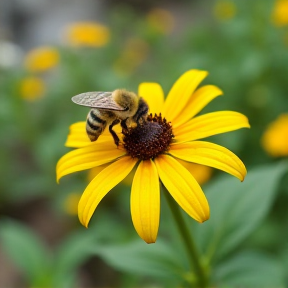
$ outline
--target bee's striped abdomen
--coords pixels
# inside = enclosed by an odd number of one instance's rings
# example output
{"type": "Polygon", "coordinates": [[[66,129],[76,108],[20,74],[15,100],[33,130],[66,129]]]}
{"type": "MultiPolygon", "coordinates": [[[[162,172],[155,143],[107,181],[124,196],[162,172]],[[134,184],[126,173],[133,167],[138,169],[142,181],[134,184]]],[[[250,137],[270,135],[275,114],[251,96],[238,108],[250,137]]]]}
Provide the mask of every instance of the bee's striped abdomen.
{"type": "Polygon", "coordinates": [[[88,114],[86,124],[86,131],[89,138],[92,142],[97,140],[98,138],[104,130],[106,126],[107,122],[101,117],[101,113],[99,110],[95,109],[91,109],[88,114]]]}

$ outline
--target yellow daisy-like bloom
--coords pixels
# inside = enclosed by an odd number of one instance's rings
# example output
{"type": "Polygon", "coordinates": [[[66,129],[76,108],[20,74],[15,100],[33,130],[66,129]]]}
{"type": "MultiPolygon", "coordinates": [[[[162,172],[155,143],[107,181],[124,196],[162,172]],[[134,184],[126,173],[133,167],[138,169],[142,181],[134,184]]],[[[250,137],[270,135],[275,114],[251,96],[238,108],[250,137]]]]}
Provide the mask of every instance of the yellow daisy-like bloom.
{"type": "Polygon", "coordinates": [[[179,163],[183,166],[192,174],[195,179],[199,184],[203,184],[205,183],[211,178],[213,170],[212,168],[207,166],[189,162],[178,159],[179,163]]]}
{"type": "Polygon", "coordinates": [[[274,9],[272,13],[272,22],[277,26],[284,26],[288,24],[288,1],[286,0],[277,0],[275,3],[274,9]]]}
{"type": "Polygon", "coordinates": [[[70,25],[65,28],[64,35],[65,41],[69,44],[73,46],[101,47],[104,46],[109,42],[110,38],[110,30],[105,26],[95,22],[78,22],[70,25]]]}
{"type": "Polygon", "coordinates": [[[56,48],[45,46],[31,50],[26,56],[24,62],[24,64],[27,70],[33,72],[42,72],[50,69],[54,67],[59,63],[60,57],[59,53],[56,48]]]}
{"type": "Polygon", "coordinates": [[[120,56],[115,62],[113,67],[116,73],[120,74],[121,75],[129,75],[133,73],[136,68],[144,62],[148,55],[149,49],[149,45],[143,40],[139,38],[130,38],[125,44],[125,46],[120,56]]]}
{"type": "Polygon", "coordinates": [[[222,1],[222,0],[217,2],[214,8],[214,13],[216,18],[220,20],[229,20],[235,17],[236,13],[236,8],[235,4],[231,1],[222,1]]]}
{"type": "Polygon", "coordinates": [[[266,131],[265,131],[261,140],[262,145],[264,149],[267,153],[273,157],[281,157],[288,156],[288,114],[282,114],[273,122],[268,126],[266,131]]]}
{"type": "Polygon", "coordinates": [[[154,8],[147,14],[146,19],[149,26],[155,31],[162,34],[167,34],[171,33],[173,29],[175,24],[175,20],[174,17],[170,11],[164,9],[158,8],[154,8]]]}
{"type": "Polygon", "coordinates": [[[31,101],[33,101],[42,97],[46,90],[46,87],[44,82],[41,78],[32,76],[28,77],[27,77],[21,80],[19,87],[20,91],[20,95],[23,99],[31,101]]]}
{"type": "Polygon", "coordinates": [[[164,102],[164,92],[158,83],[140,83],[138,94],[148,102],[150,113],[145,124],[128,128],[130,133],[124,135],[118,129],[121,145],[117,148],[114,143],[112,136],[105,131],[96,142],[90,142],[85,131],[85,122],[76,123],[71,126],[66,146],[77,148],[63,156],[57,164],[57,180],[70,173],[103,165],[103,169],[90,183],[85,190],[79,202],[78,215],[81,223],[87,227],[90,220],[99,203],[108,192],[119,183],[136,167],[131,190],[131,213],[134,226],[140,237],[148,243],[152,243],[156,241],[158,231],[160,212],[160,180],[175,200],[185,212],[200,223],[209,219],[209,206],[206,198],[200,186],[190,172],[180,163],[178,159],[217,168],[231,174],[243,181],[246,174],[246,168],[240,159],[233,153],[224,147],[205,141],[199,141],[199,139],[249,126],[247,118],[242,114],[231,111],[223,111],[210,113],[195,117],[194,116],[213,99],[223,93],[217,86],[207,85],[197,89],[201,81],[207,76],[208,72],[196,70],[189,70],[180,77],[173,86],[164,102]]]}
{"type": "Polygon", "coordinates": [[[66,198],[63,204],[63,209],[67,214],[72,215],[77,215],[78,209],[78,204],[80,199],[80,195],[77,193],[70,193],[66,198]]]}

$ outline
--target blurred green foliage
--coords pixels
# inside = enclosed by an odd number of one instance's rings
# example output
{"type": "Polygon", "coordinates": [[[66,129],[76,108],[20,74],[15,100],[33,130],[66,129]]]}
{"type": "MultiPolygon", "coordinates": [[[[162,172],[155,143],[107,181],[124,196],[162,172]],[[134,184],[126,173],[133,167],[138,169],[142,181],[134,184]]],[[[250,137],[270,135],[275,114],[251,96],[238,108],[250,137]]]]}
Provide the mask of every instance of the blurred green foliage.
{"type": "MultiPolygon", "coordinates": [[[[72,103],[71,97],[82,92],[95,90],[110,91],[121,87],[136,91],[139,83],[148,81],[160,83],[167,93],[176,79],[185,71],[193,68],[207,70],[210,74],[204,82],[216,85],[224,91],[224,97],[219,97],[203,111],[232,110],[242,112],[249,118],[251,129],[213,137],[213,141],[236,152],[248,167],[248,175],[243,184],[227,175],[219,177],[215,172],[215,178],[204,189],[211,206],[211,219],[202,225],[187,219],[210,275],[211,284],[217,287],[288,287],[287,207],[288,193],[287,160],[271,159],[261,147],[260,139],[268,124],[288,108],[288,27],[275,27],[271,21],[274,1],[231,0],[236,12],[229,19],[216,17],[213,11],[216,2],[212,1],[186,3],[181,10],[188,19],[182,21],[175,15],[175,29],[170,33],[164,33],[151,26],[146,16],[134,11],[131,7],[119,5],[107,15],[107,24],[111,34],[111,41],[102,48],[73,47],[62,45],[55,47],[61,56],[57,66],[45,72],[30,72],[22,66],[15,69],[1,69],[0,84],[1,93],[0,100],[1,173],[0,178],[0,234],[1,248],[20,270],[26,287],[80,287],[83,268],[88,261],[98,256],[114,271],[108,285],[120,287],[137,287],[154,284],[158,287],[188,287],[194,283],[195,275],[189,270],[186,253],[182,247],[165,201],[162,204],[160,234],[156,244],[148,245],[139,241],[132,225],[129,212],[129,187],[123,186],[116,187],[101,204],[88,230],[81,227],[76,216],[70,217],[65,209],[67,198],[71,193],[81,193],[87,184],[87,173],[83,172],[68,176],[57,185],[55,179],[55,166],[59,158],[68,151],[64,146],[69,125],[78,121],[84,121],[88,111],[72,103]],[[53,216],[55,226],[62,231],[52,246],[46,240],[30,227],[32,220],[40,215],[36,208],[39,199],[44,199],[53,216]],[[45,94],[33,101],[25,100],[21,91],[21,82],[29,76],[38,77],[45,83],[45,94]],[[27,207],[32,207],[32,216],[27,216],[27,207]]],[[[90,274],[101,274],[101,261],[90,274]]],[[[51,221],[47,215],[45,221],[51,221]]]]}

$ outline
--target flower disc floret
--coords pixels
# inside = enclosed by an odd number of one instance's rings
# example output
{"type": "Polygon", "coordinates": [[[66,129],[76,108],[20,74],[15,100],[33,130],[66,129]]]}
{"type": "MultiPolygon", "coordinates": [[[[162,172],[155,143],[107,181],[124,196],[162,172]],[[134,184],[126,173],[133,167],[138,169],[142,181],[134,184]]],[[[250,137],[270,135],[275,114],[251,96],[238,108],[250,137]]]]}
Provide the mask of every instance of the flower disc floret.
{"type": "Polygon", "coordinates": [[[140,124],[135,127],[130,128],[129,127],[127,131],[123,131],[124,136],[123,141],[124,147],[129,155],[133,158],[137,158],[141,160],[155,159],[159,155],[169,150],[170,145],[174,136],[172,131],[172,127],[170,122],[169,122],[159,114],[160,115],[155,114],[154,116],[150,114],[145,122],[140,124]]]}

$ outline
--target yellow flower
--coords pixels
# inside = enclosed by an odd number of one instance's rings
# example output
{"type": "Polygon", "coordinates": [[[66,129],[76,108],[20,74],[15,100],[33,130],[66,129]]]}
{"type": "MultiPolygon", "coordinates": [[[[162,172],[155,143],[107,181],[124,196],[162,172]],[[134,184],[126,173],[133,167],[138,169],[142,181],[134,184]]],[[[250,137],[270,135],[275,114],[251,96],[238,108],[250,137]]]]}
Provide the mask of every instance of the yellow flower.
{"type": "Polygon", "coordinates": [[[231,174],[243,181],[246,174],[246,168],[239,158],[233,153],[224,147],[205,141],[199,141],[199,139],[249,126],[247,118],[242,114],[231,111],[223,111],[210,113],[194,117],[199,112],[213,99],[223,93],[217,86],[207,85],[195,90],[208,73],[204,71],[194,70],[189,70],[180,77],[173,86],[164,103],[164,94],[160,85],[156,83],[140,83],[138,94],[148,102],[150,113],[145,124],[130,128],[129,133],[117,130],[122,144],[117,148],[114,143],[112,136],[105,131],[96,142],[90,142],[85,131],[85,122],[79,122],[71,125],[66,146],[77,148],[63,156],[57,163],[57,182],[62,177],[70,173],[91,168],[109,163],[91,182],[85,190],[79,202],[78,215],[81,223],[87,227],[90,220],[99,203],[108,192],[119,183],[136,167],[131,192],[131,213],[134,226],[140,237],[148,243],[152,243],[156,241],[158,231],[160,212],[160,180],[183,210],[198,222],[203,222],[209,219],[209,206],[206,198],[201,188],[191,173],[180,163],[179,159],[186,161],[216,168],[231,174]]]}
{"type": "Polygon", "coordinates": [[[147,14],[146,18],[149,26],[155,31],[162,34],[168,34],[172,32],[175,23],[174,16],[167,10],[159,8],[154,8],[147,14]]]}
{"type": "Polygon", "coordinates": [[[178,159],[179,163],[183,166],[192,174],[195,179],[199,184],[203,184],[207,182],[211,177],[213,172],[212,168],[207,166],[189,162],[178,159]]]}
{"type": "Polygon", "coordinates": [[[77,193],[70,193],[66,198],[63,204],[64,208],[63,206],[65,212],[70,215],[77,215],[78,209],[78,204],[80,197],[81,196],[77,193]]]}
{"type": "Polygon", "coordinates": [[[110,38],[110,33],[109,29],[105,26],[95,22],[77,22],[66,27],[64,33],[64,37],[67,43],[74,46],[100,47],[105,46],[109,42],[110,38]]]}
{"type": "Polygon", "coordinates": [[[123,75],[123,74],[130,75],[147,57],[149,51],[149,47],[147,43],[143,40],[139,38],[130,38],[125,44],[125,46],[120,56],[116,61],[114,64],[114,68],[116,72],[123,75]]]}
{"type": "Polygon", "coordinates": [[[268,126],[266,131],[265,131],[261,140],[262,145],[265,151],[270,155],[274,157],[281,157],[288,156],[288,114],[282,114],[273,122],[268,126]]]}
{"type": "Polygon", "coordinates": [[[60,56],[56,48],[51,47],[47,47],[43,46],[32,50],[26,55],[24,64],[25,64],[26,69],[32,72],[42,72],[50,69],[56,66],[59,62],[60,56]]]}
{"type": "Polygon", "coordinates": [[[286,0],[276,0],[274,8],[272,14],[272,22],[277,26],[284,26],[288,24],[288,1],[286,0]]]}
{"type": "Polygon", "coordinates": [[[38,99],[42,97],[46,90],[45,84],[42,79],[38,78],[39,77],[29,76],[31,77],[27,77],[21,80],[19,87],[20,91],[20,94],[23,99],[31,101],[38,99]]]}
{"type": "Polygon", "coordinates": [[[234,18],[236,13],[236,8],[235,4],[231,1],[223,0],[219,1],[218,1],[214,7],[214,13],[216,18],[220,20],[228,20],[234,18]]]}

